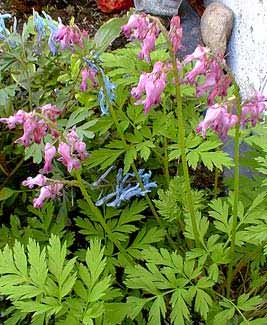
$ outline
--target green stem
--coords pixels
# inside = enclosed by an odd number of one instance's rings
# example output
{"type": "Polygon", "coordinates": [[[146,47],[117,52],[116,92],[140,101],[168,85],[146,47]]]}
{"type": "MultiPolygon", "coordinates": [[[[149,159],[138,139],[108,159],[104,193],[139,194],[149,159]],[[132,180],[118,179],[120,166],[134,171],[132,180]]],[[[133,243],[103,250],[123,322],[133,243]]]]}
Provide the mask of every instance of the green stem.
{"type": "Polygon", "coordinates": [[[32,93],[31,84],[31,76],[29,72],[27,62],[28,62],[27,53],[22,39],[21,37],[22,51],[24,56],[24,60],[22,60],[24,63],[25,71],[27,75],[27,83],[28,97],[29,102],[30,110],[31,111],[33,107],[32,93]]]}
{"type": "Polygon", "coordinates": [[[215,171],[214,182],[214,197],[216,200],[218,193],[218,185],[219,173],[219,169],[215,167],[215,171]]]}
{"type": "Polygon", "coordinates": [[[170,181],[169,168],[168,150],[168,141],[166,137],[164,136],[163,144],[164,152],[164,160],[163,158],[164,166],[164,172],[166,181],[166,185],[168,186],[170,181]]]}
{"type": "Polygon", "coordinates": [[[96,207],[87,191],[83,181],[81,177],[80,171],[77,171],[75,174],[77,180],[77,184],[81,191],[91,211],[94,215],[99,223],[100,223],[104,230],[107,234],[109,238],[118,249],[124,257],[128,262],[128,263],[132,265],[132,262],[127,254],[125,249],[121,246],[120,242],[116,239],[112,232],[112,231],[109,226],[106,222],[100,210],[96,207]]]}
{"type": "Polygon", "coordinates": [[[176,64],[176,58],[172,51],[172,63],[176,86],[176,98],[177,104],[176,109],[176,113],[178,121],[178,141],[180,149],[183,170],[185,183],[186,196],[187,206],[191,219],[193,233],[196,246],[198,247],[200,243],[198,230],[197,226],[196,217],[193,200],[189,172],[187,162],[186,154],[185,139],[185,130],[183,113],[182,106],[182,100],[180,86],[179,77],[176,64]]]}
{"type": "Polygon", "coordinates": [[[233,214],[233,220],[231,234],[231,240],[230,251],[231,261],[229,265],[227,277],[227,297],[230,297],[231,286],[233,278],[233,273],[234,259],[236,240],[237,225],[238,217],[238,212],[239,190],[239,157],[240,135],[240,118],[242,109],[241,106],[241,102],[240,89],[231,73],[232,78],[234,86],[234,90],[236,101],[236,105],[238,118],[238,122],[235,127],[234,151],[234,191],[233,214]]]}
{"type": "Polygon", "coordinates": [[[172,43],[169,37],[168,32],[159,19],[149,15],[149,18],[156,22],[162,33],[167,43],[168,48],[173,68],[173,70],[176,86],[176,113],[178,121],[178,143],[180,148],[182,164],[185,182],[185,186],[187,206],[190,215],[193,233],[194,238],[196,247],[199,247],[200,243],[199,233],[197,228],[196,215],[194,207],[190,180],[188,167],[187,163],[185,141],[185,130],[183,113],[182,104],[182,98],[181,93],[179,76],[177,68],[176,60],[176,56],[173,50],[172,43]]]}
{"type": "MultiPolygon", "coordinates": [[[[164,169],[164,173],[166,181],[167,188],[169,186],[170,178],[169,171],[169,167],[168,150],[168,140],[166,136],[164,134],[163,141],[164,156],[163,159],[164,169]]],[[[168,114],[167,113],[166,108],[166,103],[163,103],[164,115],[168,114]]]]}
{"type": "Polygon", "coordinates": [[[240,310],[236,304],[235,304],[230,300],[220,294],[215,291],[214,292],[214,293],[224,300],[225,300],[231,304],[233,306],[243,319],[246,324],[249,325],[249,321],[248,320],[244,315],[241,310],[240,310]]]}

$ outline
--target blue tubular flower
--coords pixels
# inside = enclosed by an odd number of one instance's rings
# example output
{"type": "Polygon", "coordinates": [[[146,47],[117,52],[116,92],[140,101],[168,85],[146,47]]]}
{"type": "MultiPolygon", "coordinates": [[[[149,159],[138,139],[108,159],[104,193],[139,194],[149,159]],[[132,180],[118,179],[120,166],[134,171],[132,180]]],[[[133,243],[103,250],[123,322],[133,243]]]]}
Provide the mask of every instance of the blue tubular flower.
{"type": "Polygon", "coordinates": [[[109,113],[108,107],[106,102],[105,95],[103,89],[104,88],[101,88],[98,94],[98,101],[100,106],[101,114],[102,115],[108,115],[109,113]]]}
{"type": "Polygon", "coordinates": [[[55,40],[54,39],[54,35],[56,34],[58,27],[58,23],[53,20],[50,15],[49,15],[44,12],[42,12],[45,18],[45,23],[49,29],[50,31],[50,33],[48,41],[48,45],[52,54],[55,55],[56,55],[58,50],[56,44],[55,40]]]}
{"type": "Polygon", "coordinates": [[[12,16],[9,14],[0,14],[0,40],[6,40],[6,39],[10,34],[9,30],[6,28],[5,23],[5,19],[10,19],[12,16]]]}
{"type": "Polygon", "coordinates": [[[103,88],[100,89],[98,96],[99,103],[102,114],[103,115],[107,115],[109,112],[108,102],[106,98],[106,94],[108,96],[109,100],[110,103],[114,103],[115,99],[115,88],[116,88],[115,84],[111,83],[108,76],[107,75],[106,76],[104,72],[100,67],[100,72],[101,72],[104,84],[105,89],[105,93],[103,88]]]}
{"type": "Polygon", "coordinates": [[[105,72],[101,69],[100,69],[103,79],[105,88],[107,93],[107,95],[109,98],[110,102],[114,102],[115,100],[115,88],[116,88],[115,84],[111,83],[108,76],[103,73],[105,72]]]}
{"type": "Polygon", "coordinates": [[[86,62],[90,69],[92,69],[96,71],[98,71],[99,70],[95,63],[92,62],[92,61],[85,57],[83,57],[84,61],[86,62]]]}
{"type": "Polygon", "coordinates": [[[109,114],[109,110],[108,103],[106,96],[108,96],[109,100],[112,104],[115,100],[115,91],[116,85],[111,82],[109,78],[104,72],[102,68],[96,66],[96,64],[90,60],[88,58],[84,57],[84,61],[88,64],[89,68],[100,72],[103,82],[103,86],[105,87],[101,87],[98,94],[98,99],[100,107],[101,112],[102,114],[100,115],[105,115],[109,114]]]}
{"type": "Polygon", "coordinates": [[[151,171],[145,174],[143,169],[139,169],[138,173],[143,183],[145,191],[143,191],[140,186],[136,179],[133,181],[130,180],[135,176],[131,173],[127,173],[123,178],[123,173],[122,169],[119,169],[117,174],[116,181],[116,190],[96,202],[96,206],[100,206],[106,204],[107,206],[116,208],[120,206],[123,201],[128,201],[135,197],[140,197],[145,196],[146,193],[151,192],[152,189],[157,187],[156,182],[151,182],[150,179],[152,174],[151,171]],[[114,201],[109,202],[109,201],[115,197],[114,201]]]}
{"type": "Polygon", "coordinates": [[[37,33],[37,42],[40,43],[42,39],[45,35],[46,31],[45,30],[45,20],[40,16],[38,12],[36,12],[33,8],[33,21],[34,27],[37,33]]]}

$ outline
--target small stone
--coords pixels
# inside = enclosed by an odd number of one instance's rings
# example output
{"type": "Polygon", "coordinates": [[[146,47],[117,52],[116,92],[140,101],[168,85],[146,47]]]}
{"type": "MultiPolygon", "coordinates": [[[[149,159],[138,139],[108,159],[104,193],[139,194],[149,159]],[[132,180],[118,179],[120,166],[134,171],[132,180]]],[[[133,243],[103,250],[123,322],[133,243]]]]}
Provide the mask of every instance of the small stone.
{"type": "Polygon", "coordinates": [[[211,49],[215,53],[225,53],[226,51],[228,41],[230,37],[233,26],[234,15],[232,10],[223,4],[216,2],[209,4],[206,9],[201,19],[201,29],[202,39],[205,45],[211,49]]]}
{"type": "Polygon", "coordinates": [[[178,10],[182,1],[183,0],[134,0],[135,8],[140,11],[144,11],[151,14],[163,16],[174,16],[178,14],[178,10]]]}

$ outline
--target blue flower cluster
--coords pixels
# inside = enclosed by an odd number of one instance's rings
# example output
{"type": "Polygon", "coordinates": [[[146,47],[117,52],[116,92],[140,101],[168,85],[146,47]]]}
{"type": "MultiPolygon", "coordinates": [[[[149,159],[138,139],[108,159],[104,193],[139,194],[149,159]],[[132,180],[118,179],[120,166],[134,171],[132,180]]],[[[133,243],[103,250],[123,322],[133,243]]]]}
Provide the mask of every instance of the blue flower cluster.
{"type": "Polygon", "coordinates": [[[13,32],[11,33],[5,25],[5,20],[8,19],[12,18],[13,17],[9,14],[1,14],[0,12],[0,40],[8,43],[10,47],[15,48],[17,45],[17,43],[13,36],[16,34],[17,25],[17,21],[16,17],[14,18],[13,27],[13,32]]]}
{"type": "Polygon", "coordinates": [[[104,89],[102,86],[100,89],[98,95],[98,100],[100,107],[101,112],[102,114],[100,115],[108,115],[109,113],[108,103],[106,98],[106,94],[108,97],[110,102],[114,104],[115,98],[115,91],[116,85],[112,83],[107,75],[106,75],[101,67],[97,67],[93,62],[85,57],[84,56],[84,61],[88,64],[89,68],[100,72],[101,74],[104,85],[104,89]]]}
{"type": "MultiPolygon", "coordinates": [[[[58,29],[58,23],[52,19],[49,15],[44,12],[43,11],[44,18],[39,15],[39,13],[33,10],[33,21],[34,27],[37,33],[37,43],[40,45],[41,40],[46,36],[46,28],[48,28],[50,32],[50,33],[48,41],[48,45],[52,54],[55,55],[57,54],[57,50],[56,43],[54,39],[54,35],[55,35],[58,29]]],[[[60,17],[59,20],[60,22],[60,17]]]]}
{"type": "Polygon", "coordinates": [[[116,191],[113,192],[107,195],[96,202],[96,206],[101,206],[105,204],[110,207],[118,208],[123,201],[128,201],[135,197],[143,197],[146,193],[151,192],[152,189],[157,187],[157,183],[150,180],[152,174],[151,171],[145,173],[144,169],[140,169],[138,172],[144,186],[144,192],[141,188],[137,180],[133,179],[135,175],[132,173],[128,173],[123,177],[123,170],[120,168],[117,174],[116,180],[117,182],[116,187],[116,191]]]}
{"type": "Polygon", "coordinates": [[[10,19],[12,16],[9,14],[0,14],[0,40],[4,40],[8,37],[10,33],[8,29],[6,28],[5,23],[5,19],[10,19]]]}

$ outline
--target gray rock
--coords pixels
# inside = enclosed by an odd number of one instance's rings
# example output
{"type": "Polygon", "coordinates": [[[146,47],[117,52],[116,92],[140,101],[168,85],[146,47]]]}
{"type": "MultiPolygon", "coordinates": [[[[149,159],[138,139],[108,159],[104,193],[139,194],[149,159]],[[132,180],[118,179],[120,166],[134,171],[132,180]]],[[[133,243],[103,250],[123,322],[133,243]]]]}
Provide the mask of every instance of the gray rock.
{"type": "Polygon", "coordinates": [[[201,19],[201,29],[202,39],[205,45],[211,49],[215,53],[225,53],[227,47],[227,43],[230,37],[233,26],[233,22],[234,16],[232,10],[223,4],[218,2],[214,2],[209,5],[206,9],[201,19]]]}
{"type": "Polygon", "coordinates": [[[177,15],[182,0],[134,0],[135,8],[138,10],[147,12],[155,15],[166,16],[172,16],[177,15]]]}

